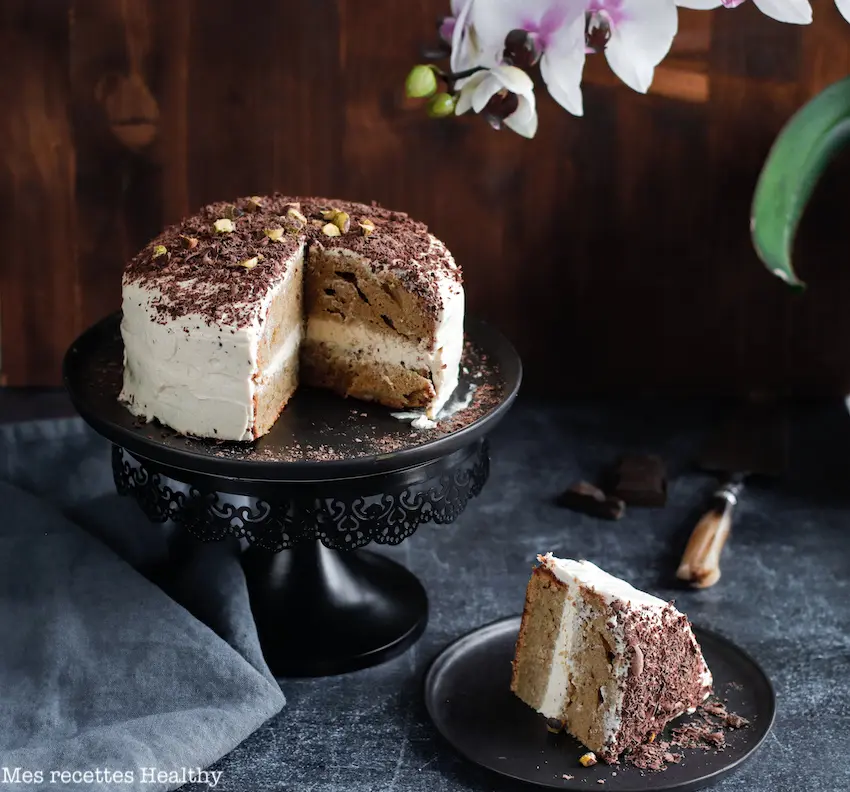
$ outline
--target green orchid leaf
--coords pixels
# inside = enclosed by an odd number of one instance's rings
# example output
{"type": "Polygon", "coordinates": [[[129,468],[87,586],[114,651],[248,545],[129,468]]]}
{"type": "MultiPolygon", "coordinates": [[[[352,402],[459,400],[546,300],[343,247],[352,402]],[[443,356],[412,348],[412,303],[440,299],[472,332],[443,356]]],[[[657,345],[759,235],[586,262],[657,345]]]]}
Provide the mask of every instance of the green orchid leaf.
{"type": "Polygon", "coordinates": [[[797,289],[804,289],[804,283],[797,278],[792,265],[792,248],[799,223],[818,180],[836,153],[850,141],[850,78],[846,78],[824,90],[796,113],[783,129],[774,144],[760,175],[753,200],[751,218],[751,235],[757,254],[770,271],[797,289]]]}

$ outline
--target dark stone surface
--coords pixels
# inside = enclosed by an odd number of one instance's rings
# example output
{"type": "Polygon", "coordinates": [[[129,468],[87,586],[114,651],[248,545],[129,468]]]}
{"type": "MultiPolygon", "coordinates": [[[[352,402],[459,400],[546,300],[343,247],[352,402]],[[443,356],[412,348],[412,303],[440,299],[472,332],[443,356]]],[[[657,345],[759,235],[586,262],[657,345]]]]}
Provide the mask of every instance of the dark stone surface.
{"type": "Polygon", "coordinates": [[[268,790],[451,792],[455,790],[503,790],[519,788],[466,763],[436,736],[422,705],[422,676],[429,663],[445,644],[486,622],[520,611],[531,566],[538,552],[589,558],[614,574],[676,603],[697,623],[722,632],[753,654],[772,678],[779,698],[775,729],[760,753],[736,774],[714,787],[719,790],[830,792],[850,788],[850,594],[850,419],[841,405],[801,408],[792,431],[792,469],[783,481],[746,490],[723,562],[723,576],[718,586],[700,593],[677,588],[672,577],[682,548],[716,482],[711,477],[693,471],[689,462],[719,409],[625,404],[548,407],[520,403],[494,436],[492,481],[456,524],[441,528],[427,526],[391,553],[419,575],[431,597],[431,620],[425,635],[410,653],[384,666],[336,678],[281,681],[289,702],[283,712],[215,766],[224,772],[218,789],[257,792],[268,790]],[[558,509],[553,500],[572,480],[592,479],[623,450],[658,452],[667,461],[670,478],[668,504],[665,509],[632,510],[617,524],[558,509]]]}
{"type": "MultiPolygon", "coordinates": [[[[562,556],[585,557],[646,590],[675,601],[697,623],[727,635],[753,655],[771,676],[777,691],[778,709],[774,730],[762,750],[736,774],[714,787],[725,792],[831,792],[850,788],[850,422],[842,404],[798,407],[793,422],[790,472],[780,481],[746,489],[723,561],[723,577],[716,587],[699,593],[677,588],[673,574],[682,550],[716,483],[712,477],[696,472],[690,461],[723,407],[624,402],[590,405],[548,406],[520,401],[492,438],[492,477],[483,494],[452,527],[425,526],[390,554],[417,573],[429,593],[432,619],[424,636],[409,653],[385,665],[341,677],[309,680],[281,680],[288,706],[214,768],[224,771],[218,789],[230,792],[280,790],[299,792],[454,792],[458,790],[510,790],[520,788],[470,765],[442,742],[428,720],[422,701],[423,671],[445,644],[485,623],[519,611],[535,554],[550,550],[562,556]],[[555,498],[578,479],[595,480],[622,451],[658,452],[668,465],[668,505],[662,509],[630,509],[620,522],[603,521],[557,508],[555,498]]],[[[0,391],[0,419],[33,417],[66,412],[60,396],[0,391]]]]}

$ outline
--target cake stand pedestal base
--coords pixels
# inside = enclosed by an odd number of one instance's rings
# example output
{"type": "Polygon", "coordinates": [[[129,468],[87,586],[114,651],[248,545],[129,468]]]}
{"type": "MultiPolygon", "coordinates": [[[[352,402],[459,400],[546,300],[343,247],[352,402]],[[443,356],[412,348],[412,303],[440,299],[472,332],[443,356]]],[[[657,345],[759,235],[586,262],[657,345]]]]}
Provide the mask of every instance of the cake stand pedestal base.
{"type": "Polygon", "coordinates": [[[243,565],[246,575],[252,610],[265,659],[274,675],[287,677],[332,675],[356,670],[383,662],[403,652],[419,638],[427,625],[428,605],[425,590],[414,575],[390,559],[368,551],[358,550],[343,553],[326,548],[317,541],[274,554],[250,547],[243,555],[243,565]]]}

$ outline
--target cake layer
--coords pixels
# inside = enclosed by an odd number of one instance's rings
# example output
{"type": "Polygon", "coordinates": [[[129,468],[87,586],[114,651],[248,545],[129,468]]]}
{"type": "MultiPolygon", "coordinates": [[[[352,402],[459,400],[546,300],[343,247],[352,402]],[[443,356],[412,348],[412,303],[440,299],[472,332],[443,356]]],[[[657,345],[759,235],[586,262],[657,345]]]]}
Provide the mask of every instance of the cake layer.
{"type": "Polygon", "coordinates": [[[552,555],[538,557],[541,565],[534,570],[529,586],[514,666],[512,689],[520,698],[547,717],[561,720],[575,737],[606,760],[613,760],[623,751],[640,744],[662,730],[668,721],[695,707],[710,693],[712,680],[686,617],[670,605],[608,574],[588,562],[555,559],[552,555]]]}
{"type": "Polygon", "coordinates": [[[433,402],[434,390],[430,379],[425,374],[391,362],[381,362],[348,347],[321,342],[310,336],[308,323],[308,336],[302,348],[301,364],[303,381],[310,385],[329,389],[344,397],[352,397],[367,401],[374,401],[398,409],[411,407],[424,409],[433,402]]]}

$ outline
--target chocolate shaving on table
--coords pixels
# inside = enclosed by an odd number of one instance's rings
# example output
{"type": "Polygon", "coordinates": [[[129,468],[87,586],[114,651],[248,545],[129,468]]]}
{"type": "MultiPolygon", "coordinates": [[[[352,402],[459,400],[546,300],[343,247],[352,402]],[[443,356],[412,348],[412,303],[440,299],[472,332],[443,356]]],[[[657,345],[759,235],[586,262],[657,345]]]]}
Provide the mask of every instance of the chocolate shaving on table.
{"type": "Polygon", "coordinates": [[[700,710],[709,715],[713,716],[722,720],[727,727],[734,729],[739,729],[749,725],[749,721],[741,716],[734,713],[729,713],[724,704],[718,701],[709,701],[702,703],[700,710]]]}
{"type": "Polygon", "coordinates": [[[625,763],[642,770],[660,771],[665,769],[667,765],[680,762],[682,758],[682,754],[672,752],[670,742],[663,740],[659,740],[650,743],[646,743],[636,747],[624,758],[625,763]]]}
{"type": "Polygon", "coordinates": [[[749,724],[748,720],[734,713],[730,713],[723,704],[711,698],[698,707],[697,712],[686,723],[673,727],[670,740],[660,739],[637,746],[621,758],[624,764],[643,770],[662,771],[670,764],[680,762],[684,756],[676,749],[694,749],[722,751],[726,748],[726,731],[742,728],[749,724]]]}

